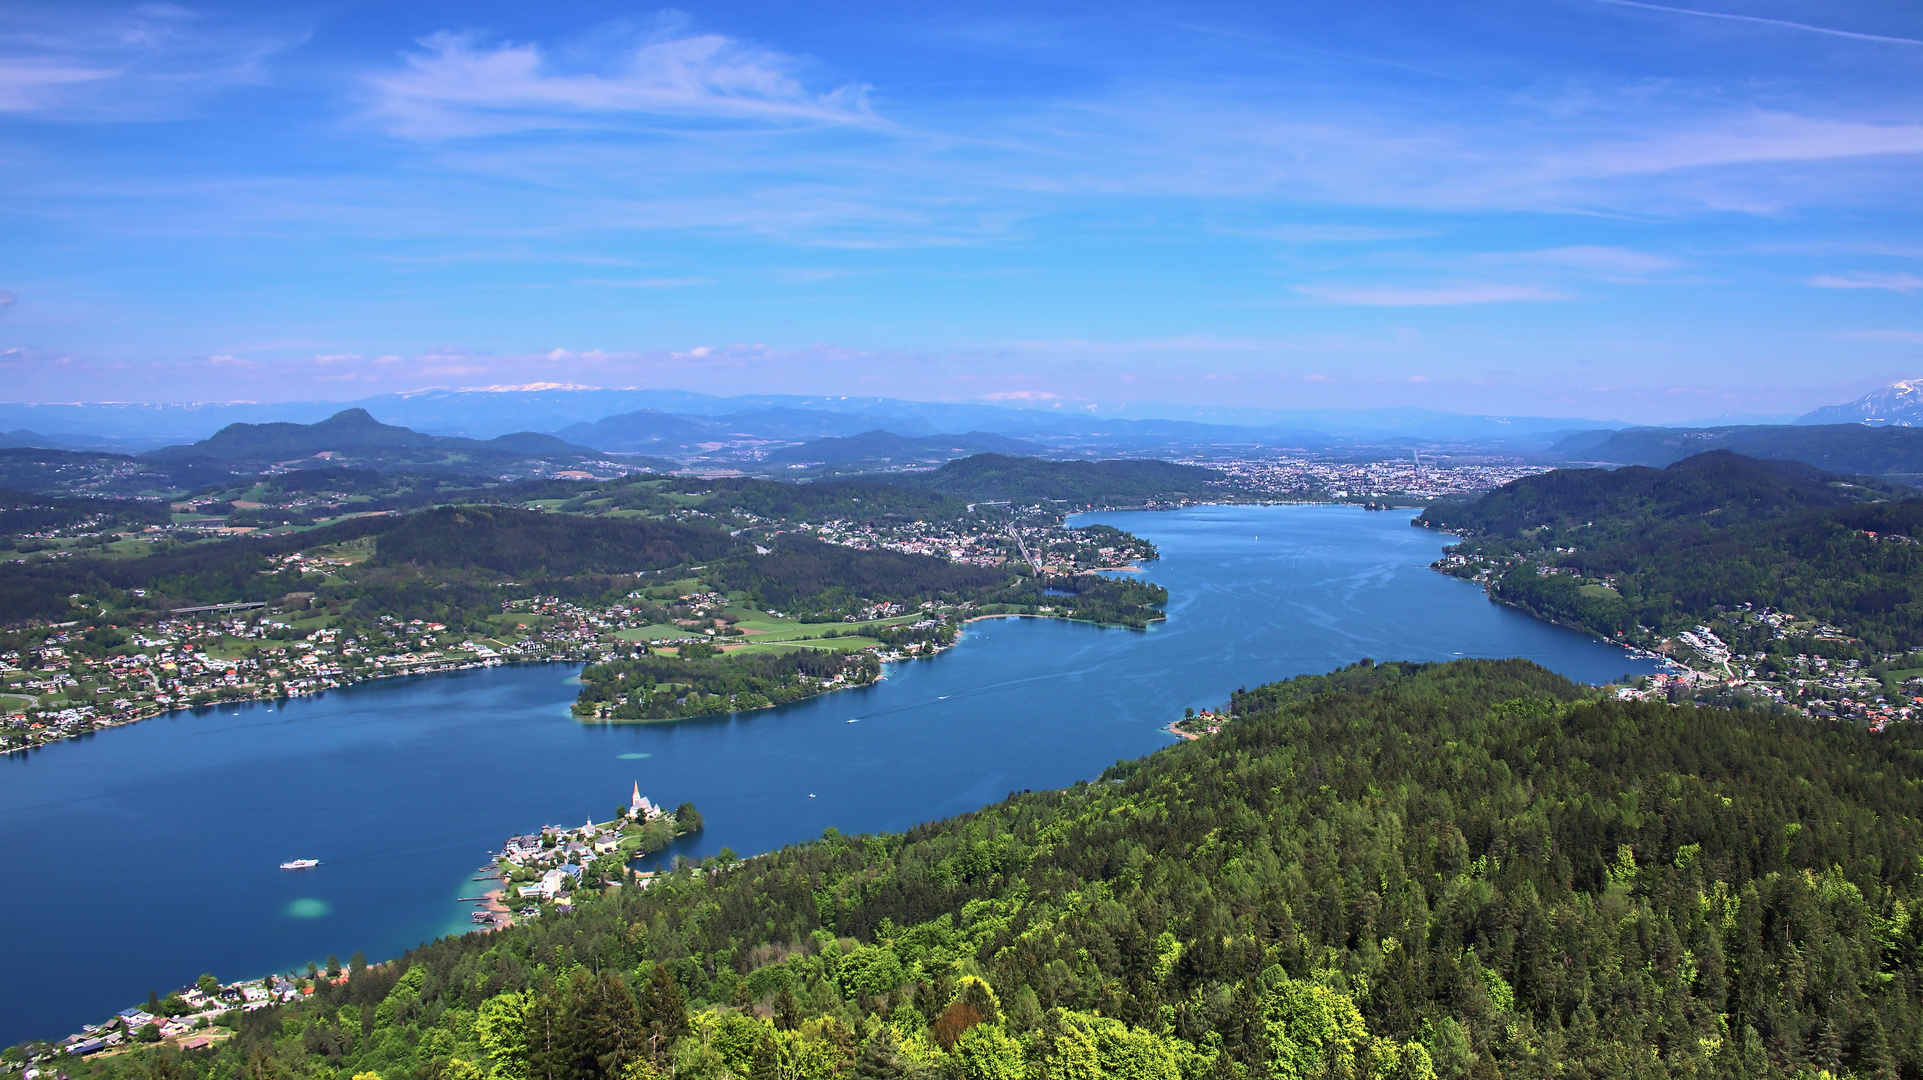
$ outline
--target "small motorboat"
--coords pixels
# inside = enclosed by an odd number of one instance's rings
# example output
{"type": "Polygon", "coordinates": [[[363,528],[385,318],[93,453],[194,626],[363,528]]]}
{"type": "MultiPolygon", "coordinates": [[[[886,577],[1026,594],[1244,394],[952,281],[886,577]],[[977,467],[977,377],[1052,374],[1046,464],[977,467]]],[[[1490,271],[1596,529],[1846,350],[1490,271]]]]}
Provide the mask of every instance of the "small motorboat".
{"type": "Polygon", "coordinates": [[[283,870],[301,870],[315,867],[319,865],[319,859],[296,859],[281,863],[279,868],[283,870]]]}

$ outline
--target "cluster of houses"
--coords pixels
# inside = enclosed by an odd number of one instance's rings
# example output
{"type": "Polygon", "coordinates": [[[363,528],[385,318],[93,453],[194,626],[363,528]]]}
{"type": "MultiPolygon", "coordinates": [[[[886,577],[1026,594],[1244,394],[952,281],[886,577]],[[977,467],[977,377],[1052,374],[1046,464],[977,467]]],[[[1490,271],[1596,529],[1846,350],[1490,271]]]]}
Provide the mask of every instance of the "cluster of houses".
{"type": "MultiPolygon", "coordinates": [[[[139,1007],[123,1009],[101,1024],[88,1024],[55,1045],[56,1052],[77,1057],[105,1051],[134,1042],[167,1040],[184,1050],[202,1049],[229,1034],[213,1026],[217,1018],[236,1008],[250,1011],[297,999],[312,989],[300,987],[286,977],[279,975],[216,986],[211,992],[198,986],[183,987],[170,995],[168,1001],[178,998],[189,1010],[178,1015],[151,1012],[139,1007]]],[[[22,1080],[53,1076],[50,1070],[30,1065],[22,1080]]],[[[346,974],[339,974],[333,981],[345,981],[346,974]]]]}
{"type": "MultiPolygon", "coordinates": [[[[499,857],[507,870],[542,870],[541,878],[533,882],[521,884],[516,891],[521,899],[560,900],[570,894],[572,885],[581,879],[585,865],[597,857],[615,852],[621,847],[623,821],[619,820],[597,826],[591,818],[578,828],[555,825],[545,826],[537,833],[509,837],[499,857]]],[[[636,783],[625,820],[642,823],[667,816],[667,812],[641,794],[636,783]]]]}

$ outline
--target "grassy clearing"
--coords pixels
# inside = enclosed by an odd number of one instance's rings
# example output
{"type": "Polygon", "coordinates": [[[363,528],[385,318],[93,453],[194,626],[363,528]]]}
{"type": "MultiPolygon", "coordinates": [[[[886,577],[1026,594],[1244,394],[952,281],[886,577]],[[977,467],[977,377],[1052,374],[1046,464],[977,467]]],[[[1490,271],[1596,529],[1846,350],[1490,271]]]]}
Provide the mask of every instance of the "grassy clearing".
{"type": "Polygon", "coordinates": [[[1917,668],[1893,669],[1884,673],[1883,680],[1886,692],[1899,693],[1904,693],[1903,683],[1909,679],[1923,676],[1923,667],[1917,668]]]}
{"type": "MultiPolygon", "coordinates": [[[[832,639],[810,638],[794,639],[783,641],[770,641],[758,639],[748,639],[753,643],[730,649],[728,655],[749,655],[792,651],[801,648],[848,652],[879,645],[876,639],[861,637],[845,637],[832,639]]],[[[738,642],[745,639],[729,639],[738,642]]]]}
{"type": "Polygon", "coordinates": [[[623,629],[615,632],[612,636],[626,641],[635,642],[678,637],[707,640],[706,636],[691,628],[679,627],[668,624],[654,624],[649,626],[623,629]]]}

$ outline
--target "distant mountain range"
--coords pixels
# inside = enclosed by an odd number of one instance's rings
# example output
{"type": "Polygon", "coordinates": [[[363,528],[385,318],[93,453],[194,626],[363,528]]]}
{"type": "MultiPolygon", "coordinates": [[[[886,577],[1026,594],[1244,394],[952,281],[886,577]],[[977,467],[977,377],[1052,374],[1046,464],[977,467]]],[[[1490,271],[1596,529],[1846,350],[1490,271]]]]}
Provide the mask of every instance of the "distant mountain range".
{"type": "Polygon", "coordinates": [[[1833,472],[1877,476],[1912,484],[1923,478],[1923,428],[1866,426],[1854,423],[1821,425],[1760,425],[1698,429],[1644,428],[1579,433],[1560,441],[1543,455],[1553,460],[1628,465],[1663,466],[1711,450],[1727,450],[1758,459],[1798,461],[1833,472]]]}
{"type": "Polygon", "coordinates": [[[1041,456],[1048,450],[1045,446],[986,432],[972,432],[960,435],[937,435],[910,437],[879,429],[848,437],[825,437],[769,453],[763,460],[767,463],[835,471],[883,471],[922,465],[937,465],[974,454],[987,453],[1022,456],[1041,456]]]}
{"type": "Polygon", "coordinates": [[[233,423],[208,438],[189,445],[168,446],[144,455],[156,459],[206,458],[225,461],[275,459],[326,454],[342,455],[380,450],[416,450],[485,453],[568,455],[593,452],[549,435],[527,432],[514,433],[486,441],[430,435],[379,422],[365,410],[352,407],[315,424],[276,422],[261,424],[233,423]]]}
{"type": "MultiPolygon", "coordinates": [[[[0,445],[131,453],[183,445],[201,446],[201,456],[216,456],[241,435],[215,436],[235,423],[260,428],[323,424],[350,408],[374,422],[424,438],[465,439],[465,444],[438,444],[439,452],[533,454],[589,452],[642,454],[708,469],[817,462],[826,471],[845,471],[868,461],[885,470],[906,460],[929,465],[956,456],[930,444],[809,445],[818,440],[846,440],[879,432],[908,441],[936,436],[977,440],[954,448],[1069,457],[1172,455],[1261,448],[1335,452],[1457,448],[1569,458],[1576,449],[1604,447],[1613,431],[1641,431],[1593,459],[1655,462],[1664,455],[1650,449],[1651,431],[1666,431],[1679,438],[1766,456],[1801,456],[1820,443],[1798,442],[1794,451],[1779,451],[1734,432],[1837,425],[1923,427],[1923,379],[1898,383],[1850,403],[1817,410],[1786,424],[1711,423],[1681,428],[1635,429],[1617,420],[1457,414],[1408,408],[1339,410],[1211,408],[1147,404],[1100,406],[1046,399],[1016,403],[910,401],[876,397],[785,395],[716,396],[676,390],[593,388],[553,384],[475,389],[430,389],[347,402],[125,404],[121,403],[0,404],[0,430],[0,445]],[[990,436],[1019,441],[1020,447],[980,441],[990,436]],[[506,435],[522,439],[515,445],[496,443],[506,435]]],[[[392,436],[380,446],[426,454],[437,446],[392,436]]],[[[277,436],[264,429],[246,436],[259,453],[272,453],[277,436]]],[[[1877,458],[1877,473],[1923,472],[1906,461],[1877,458]]],[[[1868,469],[1869,460],[1845,455],[1824,467],[1868,469]]]]}
{"type": "Polygon", "coordinates": [[[1820,408],[1794,420],[1797,425],[1861,424],[1865,425],[1910,427],[1923,425],[1923,379],[1912,379],[1897,382],[1846,404],[1820,408]]]}
{"type": "Polygon", "coordinates": [[[21,429],[13,431],[0,432],[0,448],[33,448],[134,453],[160,445],[160,441],[151,439],[124,439],[91,435],[60,434],[44,435],[32,430],[21,429]]]}
{"type": "Polygon", "coordinates": [[[922,435],[935,430],[926,421],[915,418],[895,419],[863,413],[845,413],[781,407],[771,407],[716,416],[672,413],[651,409],[608,416],[591,423],[577,423],[561,428],[556,435],[569,441],[607,451],[670,454],[698,454],[707,450],[705,444],[747,441],[765,443],[849,436],[888,425],[898,435],[922,435]]]}
{"type": "Polygon", "coordinates": [[[906,437],[979,432],[1024,439],[1067,454],[1173,452],[1217,446],[1336,448],[1406,442],[1484,445],[1519,452],[1540,450],[1570,431],[1623,428],[1622,422],[1565,418],[1472,416],[1417,409],[1303,410],[1208,408],[1136,404],[1097,407],[1053,401],[1016,405],[979,402],[949,403],[831,396],[761,395],[718,397],[681,391],[538,386],[467,390],[434,389],[341,402],[128,404],[124,403],[0,404],[0,428],[16,428],[14,443],[70,449],[135,451],[200,441],[228,423],[316,423],[353,406],[387,423],[435,435],[485,440],[521,430],[549,433],[574,444],[614,452],[717,459],[758,457],[772,445],[850,436],[878,429],[906,437]]]}
{"type": "MultiPolygon", "coordinates": [[[[608,472],[608,465],[602,452],[541,433],[517,432],[485,440],[425,434],[405,427],[381,423],[363,409],[353,407],[314,424],[277,422],[263,424],[233,423],[200,442],[151,450],[142,457],[158,461],[213,461],[259,469],[275,466],[357,466],[362,468],[432,470],[489,476],[529,476],[577,470],[608,472]]],[[[661,459],[629,457],[619,464],[627,471],[650,469],[664,471],[676,465],[661,459]]]]}

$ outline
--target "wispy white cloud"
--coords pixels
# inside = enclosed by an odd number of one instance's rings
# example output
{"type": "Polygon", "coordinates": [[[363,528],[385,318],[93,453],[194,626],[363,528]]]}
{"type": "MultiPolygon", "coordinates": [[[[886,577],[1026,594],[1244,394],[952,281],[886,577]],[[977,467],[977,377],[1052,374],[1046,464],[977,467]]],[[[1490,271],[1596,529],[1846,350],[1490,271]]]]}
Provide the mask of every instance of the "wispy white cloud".
{"type": "Polygon", "coordinates": [[[1282,224],[1251,228],[1226,228],[1219,230],[1228,234],[1275,240],[1291,244],[1331,244],[1366,243],[1418,238],[1432,235],[1427,230],[1336,224],[1282,224]]]}
{"type": "Polygon", "coordinates": [[[148,3],[109,13],[58,8],[38,12],[26,6],[0,10],[0,112],[60,119],[153,119],[173,116],[206,93],[233,85],[265,81],[267,59],[304,39],[305,31],[218,19],[172,3],[148,3]]]}
{"type": "Polygon", "coordinates": [[[1829,335],[1834,339],[1848,341],[1899,343],[1904,344],[1923,344],[1923,330],[1888,330],[1853,330],[1839,331],[1829,335]]]}
{"type": "Polygon", "coordinates": [[[18,298],[16,293],[9,290],[0,290],[0,308],[10,307],[17,303],[18,298]]]}
{"type": "Polygon", "coordinates": [[[1846,275],[1817,275],[1807,281],[1813,287],[1829,289],[1862,289],[1885,290],[1907,293],[1923,290],[1923,278],[1909,273],[1861,273],[1846,275]]]}
{"type": "Polygon", "coordinates": [[[1736,13],[1709,11],[1648,3],[1641,0],[1596,0],[1601,3],[1701,18],[1749,23],[1862,41],[1909,46],[1923,46],[1923,40],[1904,37],[1874,34],[1774,18],[1736,13]]]}
{"type": "Polygon", "coordinates": [[[1419,288],[1384,286],[1300,285],[1293,288],[1302,295],[1328,303],[1347,306],[1407,307],[1425,307],[1564,300],[1568,298],[1565,293],[1535,285],[1507,284],[1464,284],[1450,286],[1419,288]]]}
{"type": "Polygon", "coordinates": [[[691,276],[689,277],[627,279],[585,278],[572,280],[573,285],[623,289],[661,289],[711,285],[716,283],[715,279],[703,276],[691,276]]]}
{"type": "MultiPolygon", "coordinates": [[[[1923,126],[1892,110],[1889,119],[1817,103],[1736,104],[1712,87],[1613,85],[1549,88],[1528,87],[1465,101],[1458,96],[1395,100],[1366,94],[1330,102],[1316,87],[1286,77],[1124,83],[1101,95],[1049,103],[1039,110],[1012,114],[999,125],[1000,153],[982,158],[1006,169],[1005,186],[1039,192],[1304,201],[1362,209],[1552,211],[1646,218],[1691,215],[1707,209],[1764,212],[1872,193],[1900,201],[1923,153],[1923,126]]],[[[1343,235],[1308,232],[1303,239],[1336,240],[1343,235]]]]}
{"type": "Polygon", "coordinates": [[[720,35],[678,32],[678,27],[642,36],[622,25],[601,32],[620,41],[592,50],[614,59],[591,67],[566,62],[535,42],[486,44],[473,34],[441,32],[421,40],[421,50],[406,54],[404,69],[368,76],[367,84],[376,96],[374,111],[398,134],[427,138],[474,136],[518,131],[596,127],[639,120],[728,121],[770,125],[876,125],[862,86],[846,85],[827,90],[812,90],[801,80],[799,59],[720,35]]]}
{"type": "Polygon", "coordinates": [[[1870,123],[1861,120],[1815,117],[1761,110],[1686,122],[1649,137],[1607,141],[1552,155],[1537,175],[1542,179],[1599,179],[1660,174],[1681,170],[1766,164],[1832,161],[1854,158],[1923,153],[1923,123],[1870,123]]]}
{"type": "Polygon", "coordinates": [[[1475,256],[1476,261],[1493,264],[1532,265],[1617,277],[1638,277],[1673,269],[1679,265],[1676,260],[1663,256],[1618,247],[1580,245],[1574,246],[1527,251],[1483,253],[1475,256]]]}

